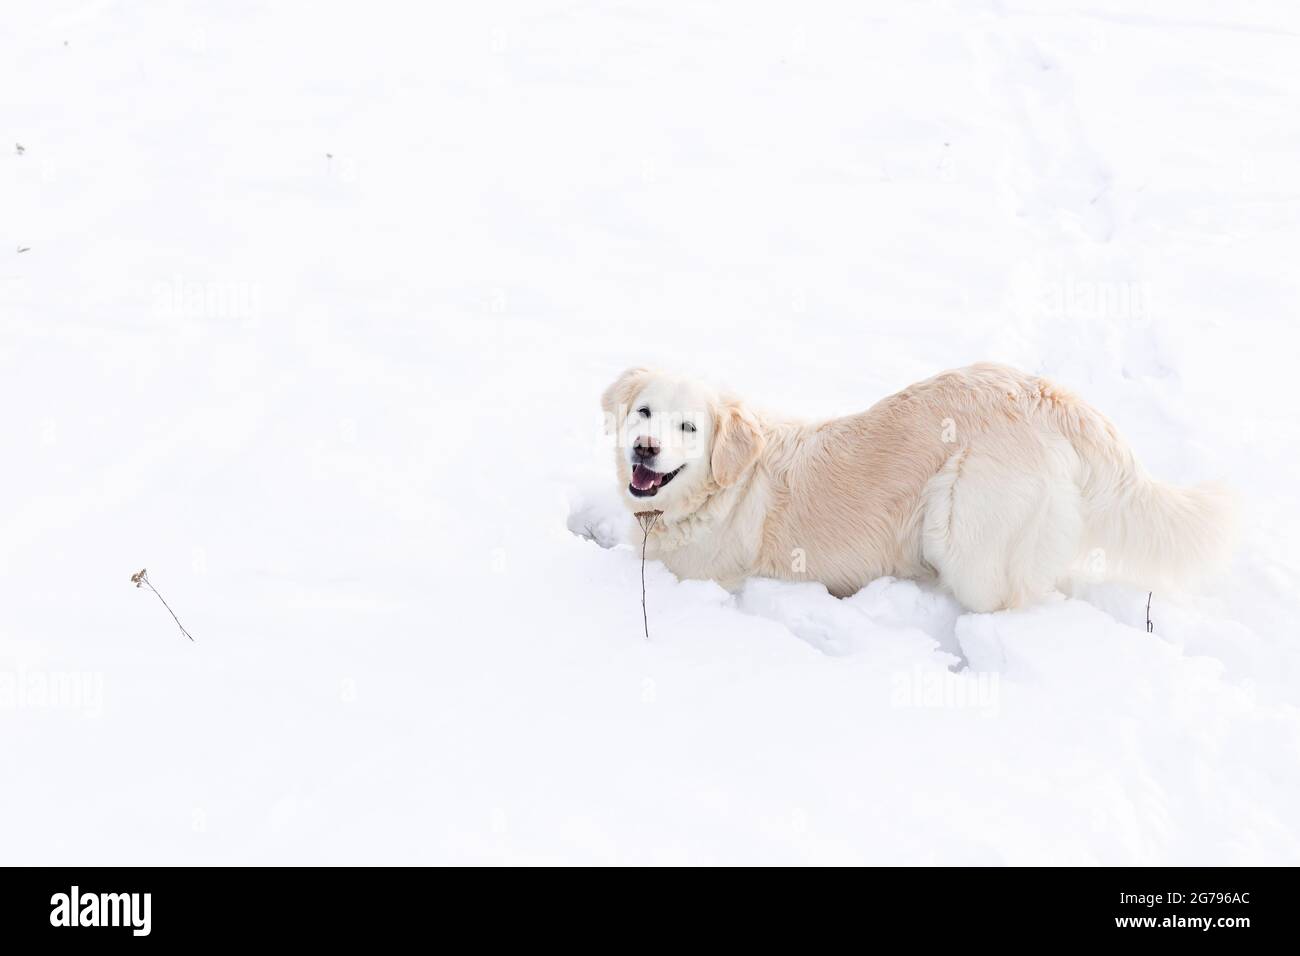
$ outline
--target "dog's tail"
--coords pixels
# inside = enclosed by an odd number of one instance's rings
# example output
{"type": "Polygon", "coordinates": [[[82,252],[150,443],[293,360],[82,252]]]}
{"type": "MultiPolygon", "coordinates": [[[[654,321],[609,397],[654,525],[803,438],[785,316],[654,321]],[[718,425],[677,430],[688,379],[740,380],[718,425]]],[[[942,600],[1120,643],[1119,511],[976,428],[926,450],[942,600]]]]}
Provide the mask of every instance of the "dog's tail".
{"type": "Polygon", "coordinates": [[[1085,554],[1101,560],[1103,575],[1150,589],[1183,587],[1223,570],[1229,560],[1235,528],[1235,500],[1226,487],[1212,483],[1182,488],[1155,479],[1146,473],[1108,420],[1088,407],[1079,408],[1071,440],[1083,462],[1082,490],[1085,554]]]}

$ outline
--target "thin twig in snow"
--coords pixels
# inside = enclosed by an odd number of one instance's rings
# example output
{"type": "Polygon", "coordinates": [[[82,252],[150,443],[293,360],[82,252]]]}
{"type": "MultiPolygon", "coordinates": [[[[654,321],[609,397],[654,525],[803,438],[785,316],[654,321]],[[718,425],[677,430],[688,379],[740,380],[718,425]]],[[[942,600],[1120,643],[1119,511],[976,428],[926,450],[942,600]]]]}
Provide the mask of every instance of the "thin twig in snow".
{"type": "Polygon", "coordinates": [[[170,607],[162,596],[147,578],[147,573],[146,569],[142,569],[131,576],[131,581],[139,588],[144,586],[149,588],[159,599],[171,615],[184,635],[193,642],[194,638],[183,625],[175,613],[170,607]]]}
{"type": "Polygon", "coordinates": [[[663,512],[659,510],[649,510],[634,513],[644,533],[643,542],[641,572],[643,616],[643,623],[645,631],[645,638],[649,640],[648,627],[648,618],[646,608],[646,590],[645,577],[646,547],[648,543],[648,535],[655,525],[663,512]]]}

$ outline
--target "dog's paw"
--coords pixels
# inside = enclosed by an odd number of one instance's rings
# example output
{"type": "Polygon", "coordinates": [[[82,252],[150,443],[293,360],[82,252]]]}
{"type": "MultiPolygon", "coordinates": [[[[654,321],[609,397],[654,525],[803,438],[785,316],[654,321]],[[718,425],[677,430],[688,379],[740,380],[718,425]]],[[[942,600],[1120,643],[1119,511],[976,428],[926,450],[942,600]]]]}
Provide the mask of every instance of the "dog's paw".
{"type": "Polygon", "coordinates": [[[579,537],[593,541],[603,548],[609,549],[627,540],[631,518],[618,496],[607,492],[584,489],[571,495],[569,514],[566,523],[568,530],[579,537]]]}

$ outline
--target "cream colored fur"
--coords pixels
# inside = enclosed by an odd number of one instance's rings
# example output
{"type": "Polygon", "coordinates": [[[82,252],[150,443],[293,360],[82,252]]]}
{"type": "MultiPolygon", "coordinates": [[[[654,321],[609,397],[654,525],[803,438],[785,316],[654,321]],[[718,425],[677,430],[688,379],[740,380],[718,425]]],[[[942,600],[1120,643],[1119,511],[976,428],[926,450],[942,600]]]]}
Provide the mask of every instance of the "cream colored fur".
{"type": "Polygon", "coordinates": [[[644,369],[630,369],[607,389],[602,399],[610,431],[617,435],[616,465],[628,510],[663,510],[647,550],[681,578],[713,579],[732,589],[750,576],[821,582],[835,595],[847,596],[881,575],[940,580],[969,610],[986,611],[1022,606],[1080,576],[1123,579],[1147,588],[1180,585],[1226,558],[1231,521],[1229,496],[1213,486],[1177,488],[1149,478],[1104,416],[1046,380],[1004,366],[982,364],[938,375],[884,399],[864,413],[818,422],[802,422],[761,415],[741,402],[692,382],[644,369]],[[639,438],[658,441],[654,472],[681,471],[648,498],[631,494],[632,447],[639,438]]]}

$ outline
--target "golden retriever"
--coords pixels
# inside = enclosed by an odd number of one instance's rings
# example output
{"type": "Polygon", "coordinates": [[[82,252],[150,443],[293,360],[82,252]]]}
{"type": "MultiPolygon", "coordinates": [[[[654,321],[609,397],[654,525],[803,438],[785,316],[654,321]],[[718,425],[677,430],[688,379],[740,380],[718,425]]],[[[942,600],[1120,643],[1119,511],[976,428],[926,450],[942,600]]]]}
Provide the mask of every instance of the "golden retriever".
{"type": "Polygon", "coordinates": [[[1178,488],[1148,477],[1105,416],[1047,380],[1003,366],[980,363],[914,384],[859,414],[812,423],[762,415],[739,400],[687,380],[642,368],[627,369],[602,395],[608,430],[615,436],[617,476],[629,511],[661,510],[647,549],[679,577],[714,580],[733,590],[750,575],[822,583],[835,595],[847,596],[881,575],[937,580],[972,612],[1015,608],[1049,594],[1081,575],[1123,579],[1145,587],[1178,585],[1226,558],[1230,524],[1230,497],[1216,486],[1178,488]]]}

